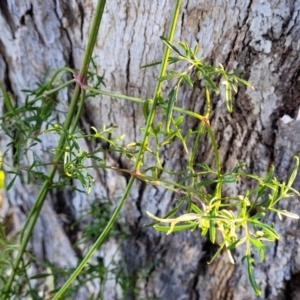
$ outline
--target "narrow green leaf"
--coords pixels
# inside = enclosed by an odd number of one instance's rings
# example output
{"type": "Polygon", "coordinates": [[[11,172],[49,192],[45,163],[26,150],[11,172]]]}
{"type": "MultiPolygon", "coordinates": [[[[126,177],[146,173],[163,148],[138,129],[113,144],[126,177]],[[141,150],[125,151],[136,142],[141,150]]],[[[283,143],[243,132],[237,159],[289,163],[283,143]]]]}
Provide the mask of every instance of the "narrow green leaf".
{"type": "Polygon", "coordinates": [[[259,263],[260,261],[260,263],[264,261],[265,255],[265,248],[261,248],[259,249],[260,257],[259,263]]]}
{"type": "Polygon", "coordinates": [[[6,91],[2,82],[0,82],[0,85],[4,99],[4,101],[5,107],[8,112],[14,112],[14,108],[11,100],[9,95],[6,91]]]}
{"type": "Polygon", "coordinates": [[[22,92],[32,94],[32,90],[22,89],[21,90],[22,92]]]}
{"type": "Polygon", "coordinates": [[[145,120],[147,120],[150,112],[150,110],[149,105],[150,101],[149,99],[147,100],[143,103],[143,112],[145,120]]]}
{"type": "Polygon", "coordinates": [[[235,262],[232,255],[230,250],[226,249],[227,253],[229,257],[230,262],[233,264],[235,264],[235,262]]]}
{"type": "Polygon", "coordinates": [[[203,213],[200,208],[193,203],[191,201],[191,209],[196,213],[202,215],[200,214],[204,214],[203,213]]]}
{"type": "Polygon", "coordinates": [[[35,146],[39,143],[33,142],[35,143],[30,144],[29,147],[30,148],[35,146]]]}
{"type": "Polygon", "coordinates": [[[247,198],[247,191],[245,196],[243,195],[239,195],[238,194],[237,199],[243,202],[246,206],[250,206],[251,204],[249,197],[249,195],[247,198]]]}
{"type": "Polygon", "coordinates": [[[37,274],[30,277],[30,279],[38,279],[43,278],[54,275],[50,273],[45,273],[43,274],[37,274]]]}
{"type": "Polygon", "coordinates": [[[273,165],[272,165],[269,171],[264,180],[266,183],[270,183],[272,181],[274,174],[275,169],[273,165]]]}
{"type": "Polygon", "coordinates": [[[259,249],[261,248],[265,248],[266,247],[262,242],[257,239],[252,239],[254,238],[249,237],[249,241],[250,241],[252,245],[259,249]]]}
{"type": "Polygon", "coordinates": [[[199,48],[198,44],[196,44],[194,48],[193,54],[196,56],[197,56],[199,48]]]}
{"type": "Polygon", "coordinates": [[[193,87],[193,84],[191,80],[190,76],[189,76],[186,74],[185,73],[182,77],[188,86],[193,87]]]}
{"type": "Polygon", "coordinates": [[[180,58],[176,57],[172,57],[170,56],[168,60],[169,64],[172,64],[177,62],[181,60],[180,58]]]}
{"type": "Polygon", "coordinates": [[[238,92],[238,90],[237,86],[233,83],[229,84],[231,85],[231,89],[236,93],[238,92]]]}
{"type": "Polygon", "coordinates": [[[269,210],[273,210],[277,212],[277,214],[281,214],[287,217],[295,219],[299,219],[299,215],[289,212],[285,210],[279,210],[271,209],[269,210]]]}
{"type": "Polygon", "coordinates": [[[140,69],[142,69],[154,66],[162,64],[161,63],[161,61],[157,61],[159,62],[155,62],[141,66],[140,69]]]}
{"type": "MultiPolygon", "coordinates": [[[[215,222],[213,220],[209,220],[209,231],[210,241],[214,244],[216,240],[216,231],[215,222]]],[[[212,211],[212,216],[210,217],[214,218],[215,216],[215,211],[216,210],[212,211]]]]}
{"type": "Polygon", "coordinates": [[[206,163],[199,163],[196,165],[204,169],[209,172],[213,172],[210,168],[206,163]]]}
{"type": "Polygon", "coordinates": [[[11,138],[12,140],[14,137],[14,133],[9,131],[4,124],[3,122],[1,125],[1,127],[7,136],[11,138]]]}
{"type": "Polygon", "coordinates": [[[227,176],[220,179],[220,181],[224,183],[231,183],[236,182],[236,178],[227,176]]]}
{"type": "Polygon", "coordinates": [[[288,181],[287,186],[289,188],[291,187],[297,175],[299,166],[299,158],[296,156],[294,156],[295,161],[295,165],[288,181]]]}
{"type": "Polygon", "coordinates": [[[172,139],[176,137],[177,133],[176,131],[172,132],[160,143],[160,146],[162,146],[166,145],[171,142],[172,139]]]}
{"type": "Polygon", "coordinates": [[[204,73],[202,73],[203,77],[210,88],[217,93],[219,93],[219,90],[215,84],[209,76],[204,73]]]}
{"type": "Polygon", "coordinates": [[[217,180],[204,180],[199,183],[197,183],[198,188],[199,187],[203,186],[207,186],[217,182],[217,180]]]}
{"type": "Polygon", "coordinates": [[[269,234],[270,236],[274,237],[274,238],[279,240],[280,238],[280,237],[276,230],[268,225],[261,222],[252,218],[249,221],[254,224],[260,227],[265,230],[265,232],[269,234]]]}
{"type": "Polygon", "coordinates": [[[233,72],[233,73],[235,76],[239,76],[244,73],[244,70],[239,69],[235,69],[233,72]]]}
{"type": "Polygon", "coordinates": [[[203,221],[204,220],[207,220],[214,223],[215,224],[217,222],[223,222],[227,223],[233,219],[231,218],[229,219],[228,217],[224,215],[222,217],[221,215],[215,216],[209,215],[206,215],[202,216],[203,221]]]}
{"type": "MultiPolygon", "coordinates": [[[[198,226],[198,223],[194,222],[192,222],[192,223],[184,225],[179,225],[175,226],[172,228],[172,232],[178,232],[189,229],[193,229],[198,226]]],[[[153,226],[157,231],[164,232],[169,232],[171,228],[171,226],[167,226],[155,225],[153,226]]]]}
{"type": "Polygon", "coordinates": [[[222,214],[225,218],[234,219],[235,219],[235,216],[231,210],[223,209],[220,211],[219,210],[219,215],[222,216],[222,214]]]}
{"type": "Polygon", "coordinates": [[[173,51],[179,55],[182,56],[182,55],[179,50],[168,41],[165,37],[162,36],[160,37],[164,44],[173,51]]]}
{"type": "Polygon", "coordinates": [[[176,77],[181,77],[182,75],[181,73],[173,71],[173,72],[170,73],[164,76],[158,78],[158,81],[163,81],[176,77]]]}
{"type": "Polygon", "coordinates": [[[200,81],[203,75],[201,71],[198,70],[196,73],[196,76],[199,81],[200,81]]]}
{"type": "Polygon", "coordinates": [[[185,42],[187,41],[182,41],[178,42],[179,45],[183,50],[188,51],[189,49],[189,47],[187,43],[185,42]]]}
{"type": "Polygon", "coordinates": [[[225,87],[225,94],[226,106],[229,113],[232,113],[233,109],[232,108],[232,92],[230,87],[228,83],[227,83],[225,87]]]}
{"type": "Polygon", "coordinates": [[[234,249],[245,242],[246,241],[246,237],[245,237],[241,239],[239,239],[237,240],[233,242],[233,243],[226,247],[228,250],[232,250],[234,249]]]}
{"type": "Polygon", "coordinates": [[[205,227],[203,227],[201,233],[202,236],[205,236],[207,233],[209,228],[205,227]]]}
{"type": "Polygon", "coordinates": [[[154,126],[154,131],[156,135],[161,131],[162,126],[162,122],[160,122],[158,123],[156,129],[154,126]]]}
{"type": "Polygon", "coordinates": [[[42,164],[42,160],[41,159],[35,151],[32,152],[34,159],[35,163],[42,164]]]}
{"type": "Polygon", "coordinates": [[[177,94],[177,92],[174,87],[169,94],[168,97],[168,102],[166,114],[166,132],[169,133],[170,131],[170,126],[172,114],[173,107],[175,102],[176,102],[177,94]]]}
{"type": "Polygon", "coordinates": [[[216,258],[220,253],[223,248],[224,248],[225,243],[224,241],[221,245],[220,243],[220,246],[218,250],[216,252],[212,258],[208,263],[209,264],[211,264],[216,258]]]}
{"type": "Polygon", "coordinates": [[[236,76],[235,79],[243,84],[248,87],[254,90],[253,84],[252,86],[248,81],[247,81],[243,79],[236,76]]]}
{"type": "Polygon", "coordinates": [[[175,126],[179,126],[183,121],[184,120],[184,116],[179,116],[175,122],[174,123],[175,126]]]}
{"type": "Polygon", "coordinates": [[[249,277],[250,283],[256,294],[259,296],[261,295],[261,292],[256,282],[254,274],[253,265],[254,259],[249,255],[246,256],[247,264],[248,275],[249,277]]]}
{"type": "MultiPolygon", "coordinates": [[[[167,218],[174,215],[178,211],[179,207],[180,206],[176,206],[174,209],[170,210],[167,214],[163,216],[163,218],[167,218]]],[[[146,227],[151,227],[161,222],[159,221],[154,221],[154,222],[144,225],[146,227]]]]}
{"type": "Polygon", "coordinates": [[[164,105],[165,103],[165,102],[162,96],[160,94],[156,96],[156,99],[158,103],[164,105]]]}
{"type": "Polygon", "coordinates": [[[274,173],[274,166],[271,166],[271,167],[264,180],[263,183],[258,186],[257,197],[257,199],[261,198],[265,193],[266,192],[267,184],[269,184],[272,180],[274,173]]]}
{"type": "Polygon", "coordinates": [[[239,163],[237,164],[236,164],[232,171],[232,173],[236,173],[239,169],[243,168],[246,164],[244,163],[239,163]]]}
{"type": "Polygon", "coordinates": [[[17,177],[17,173],[7,186],[6,189],[6,191],[9,191],[13,185],[17,177]]]}

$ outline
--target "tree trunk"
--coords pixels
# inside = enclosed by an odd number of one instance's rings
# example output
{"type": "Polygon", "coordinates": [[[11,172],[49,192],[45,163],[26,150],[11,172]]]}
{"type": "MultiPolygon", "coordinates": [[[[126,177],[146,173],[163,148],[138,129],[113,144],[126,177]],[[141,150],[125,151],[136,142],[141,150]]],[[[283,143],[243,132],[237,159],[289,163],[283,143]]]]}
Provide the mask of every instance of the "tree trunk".
{"type": "MultiPolygon", "coordinates": [[[[199,57],[206,57],[214,66],[221,62],[227,70],[238,68],[245,70],[243,77],[254,85],[255,90],[240,89],[234,100],[234,110],[232,114],[227,113],[225,105],[218,96],[213,99],[213,115],[210,121],[216,133],[224,170],[231,170],[237,162],[244,161],[248,171],[264,176],[271,165],[275,164],[277,180],[285,180],[291,170],[293,156],[300,153],[300,119],[298,112],[300,101],[300,0],[232,1],[214,1],[185,0],[182,6],[175,41],[186,40],[189,45],[199,44],[199,57]]],[[[121,242],[121,249],[117,258],[127,271],[132,284],[140,296],[134,296],[133,288],[125,295],[129,299],[155,298],[162,299],[258,299],[251,289],[242,255],[244,249],[238,249],[234,254],[236,265],[230,263],[226,253],[222,253],[213,264],[207,264],[217,248],[197,232],[183,232],[166,235],[144,227],[149,221],[146,210],[162,217],[176,202],[176,196],[160,188],[136,182],[122,212],[119,227],[124,227],[129,234],[118,243],[118,237],[111,237],[96,255],[108,263],[121,242]]],[[[86,43],[94,9],[94,1],[34,0],[6,0],[0,2],[0,80],[4,82],[8,91],[12,94],[17,105],[23,104],[25,100],[22,90],[35,88],[49,66],[51,73],[58,68],[64,66],[79,68],[86,43]]],[[[100,74],[104,73],[106,90],[146,99],[152,97],[158,71],[156,67],[140,70],[141,65],[161,60],[162,44],[159,37],[167,32],[173,1],[107,1],[94,56],[100,74]]],[[[94,170],[95,183],[89,195],[69,190],[50,193],[35,229],[30,248],[38,259],[48,261],[59,267],[75,267],[82,247],[76,252],[71,246],[81,235],[79,226],[71,231],[70,224],[96,199],[111,199],[114,207],[125,188],[128,178],[111,170],[94,170]]],[[[267,218],[281,234],[279,242],[269,246],[265,261],[256,266],[256,276],[262,292],[261,299],[299,299],[300,257],[300,231],[298,222],[288,219],[281,221],[273,215],[267,218]]],[[[118,125],[116,135],[127,134],[124,143],[140,140],[144,119],[140,105],[106,97],[87,99],[80,125],[87,132],[91,126],[101,129],[104,122],[107,126],[118,125]]],[[[17,180],[3,201],[1,215],[6,221],[10,220],[11,233],[19,231],[40,187],[17,180]]],[[[180,95],[178,106],[200,112],[204,105],[202,94],[199,85],[192,89],[184,88],[180,95]]],[[[174,147],[165,152],[165,167],[180,165],[182,149],[174,147]]],[[[107,281],[104,300],[120,298],[121,288],[107,281]]],[[[203,143],[196,160],[212,164],[212,149],[203,143]]],[[[300,215],[299,199],[290,198],[281,202],[281,206],[300,215]]],[[[95,280],[94,286],[88,285],[81,287],[76,299],[85,299],[98,288],[95,280]]],[[[115,154],[107,157],[111,164],[130,169],[132,165],[115,154]]],[[[247,189],[251,183],[241,182],[225,193],[238,194],[247,189]]],[[[50,140],[42,136],[42,148],[48,151],[57,146],[57,140],[50,140]]],[[[63,109],[69,99],[67,93],[61,93],[59,108],[63,109]]],[[[1,147],[3,153],[10,139],[1,131],[1,147]]],[[[94,150],[96,145],[86,140],[81,146],[94,150]]],[[[42,158],[47,158],[38,145],[36,149],[42,158]]],[[[300,179],[298,175],[294,187],[300,190],[300,179]]],[[[5,158],[12,163],[12,152],[5,158]]],[[[63,120],[61,114],[56,114],[58,122],[63,120]]],[[[190,124],[196,126],[196,121],[191,119],[190,124]]],[[[13,178],[7,173],[8,182],[13,178]]]]}

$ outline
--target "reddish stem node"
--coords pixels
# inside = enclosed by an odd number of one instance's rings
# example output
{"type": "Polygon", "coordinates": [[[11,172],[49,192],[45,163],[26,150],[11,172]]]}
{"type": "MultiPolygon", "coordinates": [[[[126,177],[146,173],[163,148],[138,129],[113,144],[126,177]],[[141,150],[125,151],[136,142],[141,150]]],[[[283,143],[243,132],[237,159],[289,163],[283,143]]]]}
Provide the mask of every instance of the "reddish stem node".
{"type": "Polygon", "coordinates": [[[81,75],[83,74],[78,73],[74,73],[73,75],[76,82],[80,87],[81,89],[85,89],[87,86],[87,78],[83,76],[81,75]]]}

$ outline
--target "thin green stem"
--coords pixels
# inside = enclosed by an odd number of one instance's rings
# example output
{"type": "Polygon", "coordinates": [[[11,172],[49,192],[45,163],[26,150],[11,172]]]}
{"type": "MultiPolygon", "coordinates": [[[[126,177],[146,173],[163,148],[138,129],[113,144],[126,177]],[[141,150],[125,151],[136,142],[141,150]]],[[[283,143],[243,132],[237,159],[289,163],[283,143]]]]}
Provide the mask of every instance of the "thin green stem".
{"type": "Polygon", "coordinates": [[[206,84],[205,88],[206,102],[206,110],[205,117],[208,118],[209,118],[211,111],[211,100],[208,86],[206,84]]]}
{"type": "Polygon", "coordinates": [[[86,91],[84,90],[81,91],[80,101],[78,105],[78,107],[76,115],[74,119],[72,128],[71,129],[71,133],[74,133],[82,112],[85,98],[86,94],[86,91]]]}
{"type": "Polygon", "coordinates": [[[60,298],[65,292],[71,284],[76,278],[80,273],[91,258],[95,252],[101,245],[105,239],[108,235],[118,216],[120,211],[122,208],[129,194],[135,179],[134,177],[131,177],[125,190],[122,198],[115,210],[113,214],[103,231],[94,244],[85,256],[79,265],[69,278],[53,298],[52,300],[56,300],[60,298]]]}
{"type": "Polygon", "coordinates": [[[85,50],[85,54],[80,71],[80,74],[85,77],[88,71],[90,62],[92,57],[92,55],[98,34],[100,25],[102,18],[106,2],[106,0],[99,0],[96,7],[95,12],[95,13],[91,27],[91,30],[89,34],[89,37],[87,46],[85,50]]]}
{"type": "Polygon", "coordinates": [[[66,87],[67,87],[71,84],[75,82],[75,80],[73,79],[71,80],[70,80],[57,87],[50,90],[45,91],[43,94],[44,95],[39,96],[34,99],[34,101],[36,101],[45,97],[46,96],[50,95],[59,91],[66,87]]]}
{"type": "MultiPolygon", "coordinates": [[[[39,215],[55,174],[56,173],[57,165],[63,155],[63,151],[58,151],[55,156],[54,160],[54,164],[48,176],[48,180],[44,183],[40,191],[34,204],[31,209],[25,224],[22,234],[21,244],[19,250],[18,254],[13,266],[12,272],[2,292],[5,300],[8,295],[18,267],[24,252],[26,248],[39,215]]],[[[89,64],[91,60],[93,51],[95,44],[101,21],[104,8],[106,1],[104,0],[100,0],[97,5],[93,23],[92,26],[90,36],[84,58],[80,73],[82,78],[85,78],[88,70],[89,64]]],[[[76,109],[81,90],[81,85],[77,82],[71,101],[68,113],[63,127],[65,131],[68,131],[71,125],[76,109]]],[[[65,141],[64,135],[62,135],[59,142],[58,149],[62,149],[65,141]]]]}
{"type": "MultiPolygon", "coordinates": [[[[139,152],[135,166],[135,169],[130,179],[122,197],[112,216],[101,234],[90,250],[86,255],[83,260],[67,281],[61,288],[58,292],[54,297],[53,300],[59,299],[71,284],[76,278],[95,252],[100,246],[108,235],[110,230],[115,222],[121,209],[123,206],[130,192],[132,187],[135,180],[135,170],[139,170],[138,169],[141,163],[146,145],[147,145],[149,132],[151,127],[153,123],[157,101],[157,97],[161,90],[161,84],[158,80],[155,90],[153,100],[154,98],[153,105],[147,120],[146,131],[142,142],[141,149],[139,152]]],[[[168,38],[172,41],[174,34],[179,12],[181,0],[177,0],[172,18],[171,25],[168,38]]],[[[159,77],[163,76],[165,74],[169,53],[165,48],[162,65],[160,70],[159,77]]]]}
{"type": "MultiPolygon", "coordinates": [[[[134,102],[143,104],[146,100],[139,98],[133,97],[106,91],[100,90],[87,86],[86,89],[87,90],[91,91],[96,94],[105,95],[114,98],[119,99],[123,99],[128,100],[134,102]]],[[[202,121],[204,120],[204,116],[201,115],[197,113],[183,109],[184,108],[174,106],[173,109],[174,110],[183,114],[191,116],[196,118],[202,121]]],[[[156,107],[161,107],[159,108],[167,109],[167,104],[156,103],[156,107]]],[[[153,102],[152,98],[149,102],[149,105],[150,103],[153,107],[153,102]]]]}
{"type": "Polygon", "coordinates": [[[67,67],[62,67],[58,69],[57,69],[53,75],[52,76],[48,84],[48,87],[51,87],[53,84],[56,78],[59,73],[64,71],[67,72],[73,73],[73,70],[71,68],[67,67]]]}
{"type": "Polygon", "coordinates": [[[93,87],[88,86],[87,85],[85,89],[90,91],[96,94],[108,96],[113,98],[129,100],[135,102],[144,104],[145,100],[139,98],[128,96],[122,94],[112,93],[114,92],[109,92],[98,89],[93,88],[93,87]]]}
{"type": "MultiPolygon", "coordinates": [[[[194,165],[196,154],[198,150],[200,139],[203,133],[205,126],[203,122],[201,122],[195,141],[189,161],[189,168],[193,174],[195,173],[194,170],[194,165]]],[[[190,186],[193,187],[195,182],[195,177],[193,176],[192,175],[191,184],[190,186]]]]}
{"type": "MultiPolygon", "coordinates": [[[[221,164],[218,150],[213,130],[209,124],[208,123],[206,127],[208,131],[208,132],[212,145],[215,157],[217,172],[217,176],[219,180],[221,177],[221,164]]],[[[209,230],[209,234],[211,242],[215,244],[216,237],[216,233],[215,222],[212,220],[210,220],[209,230]]],[[[221,199],[222,189],[222,182],[220,179],[217,184],[215,189],[214,198],[221,199]]],[[[211,216],[215,216],[218,209],[218,205],[216,205],[216,206],[211,212],[211,216]]],[[[220,205],[220,200],[219,203],[220,205]]]]}
{"type": "Polygon", "coordinates": [[[206,127],[208,131],[212,145],[215,157],[216,163],[216,165],[218,176],[219,179],[221,175],[221,164],[218,149],[215,138],[214,133],[210,125],[207,125],[206,127]]]}
{"type": "MultiPolygon", "coordinates": [[[[156,86],[154,92],[152,99],[153,99],[153,103],[151,108],[147,119],[146,128],[138,156],[137,155],[137,160],[135,164],[135,171],[139,172],[139,169],[141,165],[145,150],[147,146],[150,132],[154,119],[156,108],[158,101],[158,97],[160,96],[162,85],[162,81],[157,80],[156,86]]],[[[174,9],[169,30],[168,37],[168,41],[172,44],[179,13],[181,4],[181,0],[177,0],[174,9]]],[[[170,52],[170,48],[165,46],[160,72],[158,78],[164,77],[166,70],[169,56],[170,52]]]]}
{"type": "Polygon", "coordinates": [[[1,296],[6,299],[10,290],[13,281],[15,276],[16,271],[19,265],[22,258],[24,252],[31,236],[33,229],[41,209],[41,205],[45,198],[50,185],[51,177],[53,180],[55,170],[53,174],[54,166],[49,175],[48,179],[44,184],[38,196],[36,201],[32,207],[28,217],[26,220],[21,236],[21,242],[17,256],[14,262],[12,272],[6,284],[3,289],[1,296]]]}
{"type": "MultiPolygon", "coordinates": [[[[189,168],[191,169],[192,173],[194,173],[194,169],[193,167],[196,155],[198,148],[199,143],[205,127],[205,126],[203,121],[200,125],[199,130],[198,130],[194,145],[193,146],[192,153],[189,162],[189,168]]],[[[206,100],[206,109],[205,118],[209,119],[211,110],[211,105],[209,89],[207,85],[205,86],[206,100]]],[[[191,187],[193,187],[195,180],[195,179],[196,178],[192,177],[191,187]]]]}

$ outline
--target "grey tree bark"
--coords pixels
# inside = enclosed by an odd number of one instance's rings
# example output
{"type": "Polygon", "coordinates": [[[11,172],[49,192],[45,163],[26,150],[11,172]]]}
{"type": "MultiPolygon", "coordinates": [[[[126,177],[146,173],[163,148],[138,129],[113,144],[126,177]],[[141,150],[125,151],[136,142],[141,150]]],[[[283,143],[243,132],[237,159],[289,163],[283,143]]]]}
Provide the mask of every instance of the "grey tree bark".
{"type": "MultiPolygon", "coordinates": [[[[228,69],[240,68],[245,71],[243,76],[255,86],[255,90],[240,89],[234,100],[234,111],[231,115],[226,112],[225,104],[216,96],[213,100],[213,114],[211,122],[216,131],[219,147],[225,170],[230,170],[239,161],[246,162],[248,171],[264,175],[272,163],[275,167],[278,180],[285,180],[291,169],[293,155],[300,155],[300,114],[298,113],[300,101],[300,0],[267,0],[263,1],[247,0],[210,1],[185,0],[182,6],[175,40],[186,40],[190,45],[199,44],[199,56],[206,57],[214,64],[221,63],[228,69]]],[[[140,291],[140,297],[166,299],[258,299],[250,288],[244,263],[241,261],[243,248],[234,253],[236,264],[232,265],[224,252],[211,266],[206,264],[217,248],[196,232],[177,233],[167,236],[144,226],[149,220],[144,212],[148,210],[158,215],[164,215],[176,202],[176,196],[162,189],[137,182],[121,214],[121,218],[130,234],[122,242],[119,259],[123,261],[130,275],[136,275],[142,267],[148,270],[146,276],[133,283],[140,291]]],[[[51,72],[64,65],[79,68],[87,38],[96,1],[84,0],[24,0],[5,0],[0,2],[0,78],[14,97],[16,104],[24,103],[23,89],[34,88],[49,66],[51,72]]],[[[159,60],[163,51],[159,36],[166,34],[173,1],[130,0],[126,1],[108,1],[106,7],[95,51],[95,61],[101,73],[105,72],[105,82],[107,90],[144,98],[151,98],[155,84],[158,68],[138,69],[141,65],[159,60]]],[[[113,199],[115,206],[129,178],[110,170],[94,170],[95,184],[90,195],[67,191],[49,195],[35,230],[30,246],[37,257],[51,262],[60,267],[75,267],[78,258],[72,244],[80,234],[75,237],[67,229],[70,223],[96,198],[102,199],[107,198],[113,199]]],[[[276,216],[269,216],[269,222],[274,222],[281,235],[279,242],[269,246],[265,261],[257,266],[256,273],[262,292],[261,299],[299,299],[300,257],[300,228],[298,222],[287,219],[280,222],[276,216]]],[[[125,143],[138,140],[141,136],[139,128],[144,125],[140,105],[104,97],[87,99],[80,125],[87,131],[91,125],[101,129],[103,123],[110,125],[118,125],[117,134],[126,134],[125,143]]],[[[14,188],[9,191],[2,204],[1,216],[11,223],[12,233],[20,230],[39,188],[16,180],[14,188]]],[[[195,86],[192,91],[186,88],[180,95],[179,105],[200,112],[204,105],[199,87],[195,86]]],[[[110,239],[96,255],[108,262],[118,246],[116,239],[110,239]]],[[[165,154],[165,166],[180,165],[181,148],[170,148],[165,154]]],[[[281,206],[300,215],[299,198],[282,201],[281,206]]],[[[212,162],[212,151],[204,143],[199,150],[198,161],[212,162]]],[[[120,289],[107,283],[105,299],[116,299],[120,294],[120,289]]],[[[250,182],[240,182],[226,193],[240,193],[249,187],[250,182]]],[[[132,167],[115,154],[107,158],[115,165],[128,168],[132,167]]],[[[84,286],[78,293],[78,299],[85,299],[97,286],[84,286]]],[[[57,141],[42,137],[42,149],[52,149],[57,141]]],[[[1,147],[3,152],[9,140],[1,131],[1,147]]],[[[300,179],[298,175],[294,187],[300,190],[300,179]]],[[[86,142],[82,146],[92,150],[95,146],[86,142]]],[[[68,95],[62,93],[61,98],[67,103],[68,95]]],[[[56,115],[57,120],[61,122],[62,116],[56,115]]],[[[134,299],[130,292],[126,297],[134,299]]]]}

